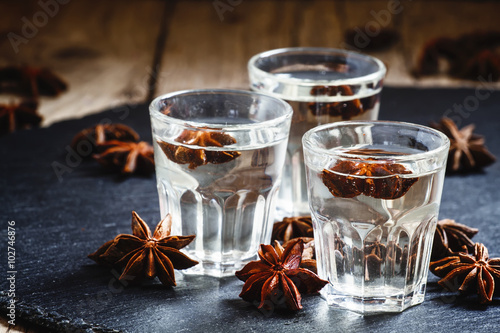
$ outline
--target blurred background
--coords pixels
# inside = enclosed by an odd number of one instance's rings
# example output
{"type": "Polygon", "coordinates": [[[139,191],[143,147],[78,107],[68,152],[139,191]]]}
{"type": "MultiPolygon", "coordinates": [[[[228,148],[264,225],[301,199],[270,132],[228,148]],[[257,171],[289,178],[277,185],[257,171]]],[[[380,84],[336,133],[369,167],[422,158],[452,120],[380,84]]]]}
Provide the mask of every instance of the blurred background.
{"type": "MultiPolygon", "coordinates": [[[[438,87],[460,87],[487,84],[498,88],[497,80],[500,72],[500,59],[497,46],[500,42],[498,23],[495,13],[500,12],[500,1],[424,1],[412,0],[322,1],[207,0],[203,1],[118,0],[112,1],[56,0],[0,1],[0,67],[16,65],[47,68],[67,83],[68,89],[57,97],[41,97],[38,111],[43,116],[42,127],[64,119],[79,117],[128,103],[148,102],[153,96],[180,89],[219,87],[248,89],[246,63],[253,54],[270,49],[293,46],[316,46],[353,49],[376,56],[386,63],[389,69],[385,86],[438,87]]],[[[0,93],[0,103],[12,103],[17,97],[0,93]]]]}

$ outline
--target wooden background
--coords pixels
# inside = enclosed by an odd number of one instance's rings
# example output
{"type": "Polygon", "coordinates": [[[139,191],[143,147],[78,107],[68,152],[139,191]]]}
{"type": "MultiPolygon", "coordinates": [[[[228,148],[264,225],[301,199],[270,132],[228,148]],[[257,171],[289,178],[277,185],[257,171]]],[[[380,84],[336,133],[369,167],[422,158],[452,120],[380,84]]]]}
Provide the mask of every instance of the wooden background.
{"type": "MultiPolygon", "coordinates": [[[[110,1],[62,0],[31,0],[27,1],[0,1],[0,66],[18,64],[47,67],[55,71],[69,83],[69,91],[57,98],[42,98],[40,111],[44,117],[43,126],[65,119],[79,117],[126,103],[147,102],[154,96],[175,90],[195,88],[248,88],[246,64],[250,57],[259,52],[280,47],[303,46],[344,47],[343,38],[344,31],[355,26],[396,29],[401,35],[399,42],[387,51],[371,53],[385,62],[390,67],[385,85],[424,87],[446,86],[453,87],[471,86],[478,83],[447,78],[442,76],[417,79],[410,75],[423,44],[431,38],[443,36],[456,37],[462,34],[480,30],[500,30],[498,17],[500,2],[490,1],[420,1],[416,0],[308,1],[209,0],[205,1],[114,0],[110,1]]],[[[9,332],[39,332],[27,324],[10,328],[2,314],[2,328],[9,332]]],[[[13,101],[13,96],[0,96],[0,102],[13,101]]]]}

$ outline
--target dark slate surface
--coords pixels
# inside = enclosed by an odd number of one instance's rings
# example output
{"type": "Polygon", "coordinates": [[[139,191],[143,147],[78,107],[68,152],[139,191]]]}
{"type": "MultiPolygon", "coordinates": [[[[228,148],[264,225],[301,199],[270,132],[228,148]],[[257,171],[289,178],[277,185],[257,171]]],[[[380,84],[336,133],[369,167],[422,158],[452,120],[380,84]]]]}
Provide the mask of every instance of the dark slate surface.
{"type": "MultiPolygon", "coordinates": [[[[158,281],[142,287],[124,288],[115,280],[116,272],[93,264],[86,256],[118,233],[130,233],[130,210],[135,210],[153,227],[158,222],[159,214],[154,177],[121,179],[105,173],[95,164],[69,158],[66,148],[73,135],[81,129],[101,121],[123,122],[137,129],[144,139],[151,140],[147,105],[122,107],[78,120],[65,121],[46,128],[20,132],[0,138],[0,191],[2,235],[0,244],[2,275],[0,282],[0,304],[3,314],[8,303],[6,275],[7,267],[7,221],[16,221],[16,317],[47,327],[52,331],[77,332],[109,331],[144,332],[166,331],[177,332],[226,332],[287,331],[340,332],[363,331],[367,332],[432,331],[497,331],[500,320],[500,299],[488,307],[477,305],[474,298],[463,298],[442,291],[436,283],[437,278],[430,274],[426,302],[401,314],[364,317],[350,312],[329,309],[319,296],[304,297],[304,309],[294,315],[278,311],[263,313],[237,297],[243,284],[235,278],[222,279],[178,276],[178,288],[164,288],[158,281]],[[60,182],[53,169],[54,161],[69,166],[72,172],[63,173],[60,182]]],[[[490,150],[500,157],[500,92],[478,91],[481,100],[477,99],[475,90],[425,90],[385,88],[383,95],[380,119],[402,120],[425,124],[446,114],[460,120],[463,125],[473,122],[477,124],[477,132],[485,135],[490,150]],[[454,106],[464,105],[462,113],[453,110],[454,106]]],[[[475,240],[487,244],[492,256],[500,256],[500,161],[479,174],[446,177],[440,216],[451,218],[481,229],[475,240]]]]}

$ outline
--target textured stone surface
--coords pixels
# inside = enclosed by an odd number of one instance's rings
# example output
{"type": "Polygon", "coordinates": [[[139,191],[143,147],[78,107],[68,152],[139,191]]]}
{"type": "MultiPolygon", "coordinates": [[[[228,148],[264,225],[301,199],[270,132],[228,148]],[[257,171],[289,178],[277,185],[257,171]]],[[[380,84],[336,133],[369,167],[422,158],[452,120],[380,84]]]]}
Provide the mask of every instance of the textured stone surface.
{"type": "MultiPolygon", "coordinates": [[[[353,313],[329,309],[319,296],[306,296],[303,301],[304,309],[296,314],[277,311],[263,313],[237,297],[243,284],[235,278],[221,279],[177,276],[178,287],[165,289],[157,280],[141,287],[125,288],[116,280],[117,272],[96,265],[85,256],[119,233],[130,233],[131,210],[136,210],[153,228],[160,218],[154,176],[123,178],[104,173],[95,162],[69,160],[71,172],[64,173],[60,182],[53,169],[53,161],[68,166],[66,148],[75,132],[101,121],[123,122],[135,128],[144,140],[151,140],[147,105],[138,105],[119,108],[81,119],[58,123],[48,128],[23,131],[0,138],[0,186],[2,235],[6,235],[7,221],[16,220],[16,276],[17,318],[37,323],[54,331],[77,332],[111,331],[142,332],[166,331],[179,332],[219,332],[289,331],[340,332],[363,331],[367,332],[424,331],[472,331],[479,327],[484,331],[496,331],[500,316],[498,297],[489,307],[477,305],[474,298],[457,297],[444,291],[436,284],[437,278],[429,274],[428,290],[425,302],[400,314],[363,317],[353,313]]],[[[480,229],[474,240],[486,244],[492,256],[500,256],[500,161],[480,173],[462,176],[446,176],[440,215],[480,229]]],[[[401,120],[425,124],[439,118],[456,104],[471,103],[475,90],[423,90],[386,88],[383,93],[380,119],[401,120]]],[[[472,122],[477,124],[477,133],[485,135],[488,147],[495,155],[500,156],[500,91],[479,102],[478,108],[462,121],[462,126],[472,122]]],[[[8,302],[6,277],[4,272],[0,282],[0,305],[3,314],[8,302]]],[[[6,236],[1,236],[2,272],[6,271],[6,236]]]]}

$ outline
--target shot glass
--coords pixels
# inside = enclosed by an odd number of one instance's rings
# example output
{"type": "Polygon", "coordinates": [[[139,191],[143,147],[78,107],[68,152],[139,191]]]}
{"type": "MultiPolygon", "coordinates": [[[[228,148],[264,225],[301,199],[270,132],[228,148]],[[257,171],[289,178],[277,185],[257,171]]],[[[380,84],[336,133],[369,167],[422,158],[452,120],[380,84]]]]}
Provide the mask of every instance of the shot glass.
{"type": "Polygon", "coordinates": [[[330,282],[322,291],[322,295],[330,305],[355,311],[364,314],[384,312],[400,312],[424,300],[427,277],[433,238],[437,221],[449,144],[448,138],[440,132],[424,126],[398,122],[361,121],[357,122],[341,122],[319,126],[305,133],[303,140],[310,208],[312,213],[318,272],[320,277],[330,282]]]}
{"type": "Polygon", "coordinates": [[[202,274],[220,277],[232,274],[256,256],[259,244],[270,242],[274,218],[275,200],[279,187],[284,163],[292,113],[290,105],[282,100],[260,93],[232,90],[193,90],[172,93],[158,97],[151,104],[150,108],[160,209],[162,216],[170,213],[173,218],[172,234],[197,236],[193,242],[182,250],[201,263],[184,272],[188,274],[202,274]]]}
{"type": "Polygon", "coordinates": [[[345,50],[322,48],[285,48],[263,52],[252,57],[247,66],[252,90],[265,92],[285,100],[293,106],[293,115],[282,186],[279,195],[277,217],[282,218],[288,216],[309,215],[303,155],[301,140],[306,131],[318,125],[345,120],[377,120],[379,108],[379,98],[386,69],[381,61],[373,57],[345,50]]]}

